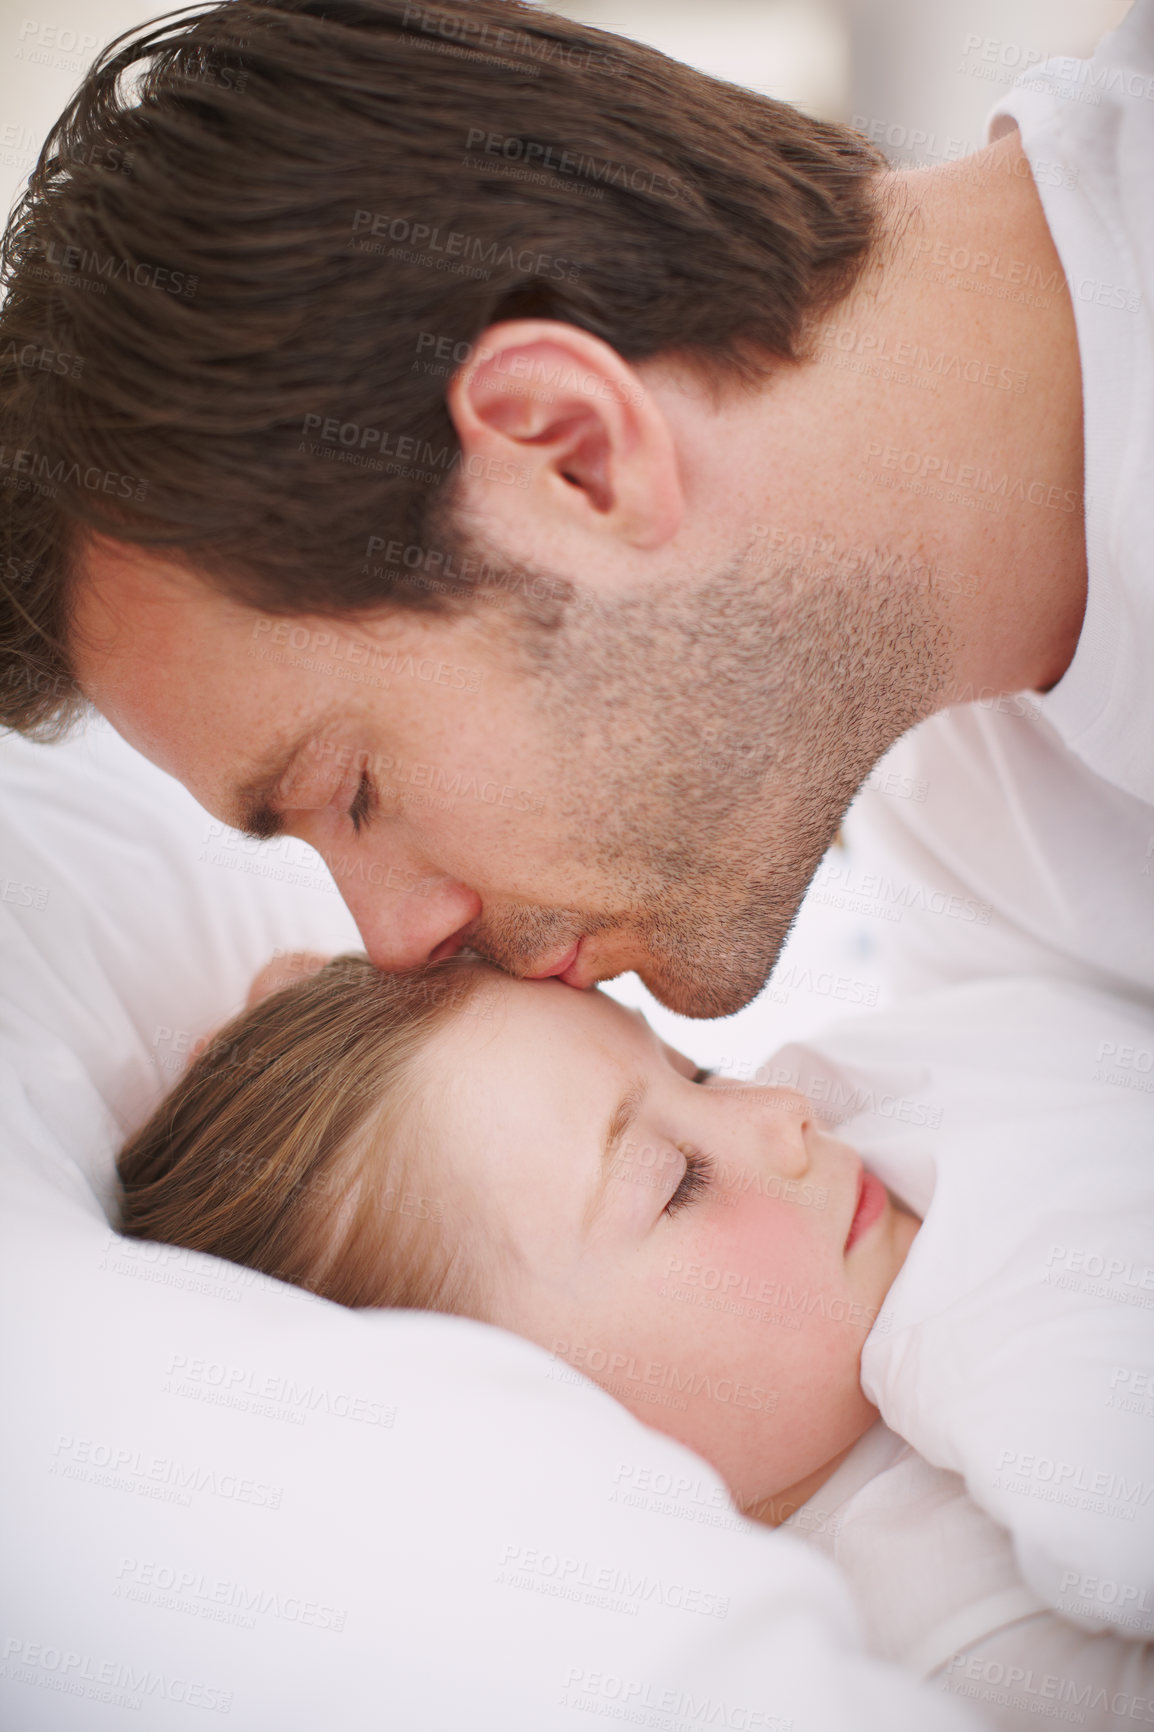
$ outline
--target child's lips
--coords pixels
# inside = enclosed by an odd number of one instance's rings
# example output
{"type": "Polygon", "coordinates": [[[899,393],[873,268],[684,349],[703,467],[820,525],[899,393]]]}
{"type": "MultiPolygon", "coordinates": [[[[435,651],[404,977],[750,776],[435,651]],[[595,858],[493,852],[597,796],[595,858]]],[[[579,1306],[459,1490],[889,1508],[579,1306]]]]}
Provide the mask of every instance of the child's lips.
{"type": "Polygon", "coordinates": [[[880,1180],[863,1166],[859,1178],[858,1200],[850,1225],[844,1249],[847,1253],[884,1213],[887,1199],[885,1189],[880,1180]]]}

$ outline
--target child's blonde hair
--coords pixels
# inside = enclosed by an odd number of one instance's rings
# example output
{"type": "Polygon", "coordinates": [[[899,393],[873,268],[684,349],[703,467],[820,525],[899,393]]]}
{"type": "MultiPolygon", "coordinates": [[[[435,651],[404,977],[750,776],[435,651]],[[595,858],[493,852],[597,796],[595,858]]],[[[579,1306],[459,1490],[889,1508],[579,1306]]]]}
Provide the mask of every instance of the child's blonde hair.
{"type": "Polygon", "coordinates": [[[454,1013],[473,1009],[491,966],[472,956],[457,956],[405,975],[380,974],[361,954],[336,957],[312,976],[269,996],[222,1028],[117,1157],[122,1190],[121,1233],[204,1251],[257,1269],[351,1307],[403,1307],[484,1316],[482,1265],[464,1223],[471,1217],[462,1201],[424,1183],[415,1066],[431,1035],[454,1013]]]}

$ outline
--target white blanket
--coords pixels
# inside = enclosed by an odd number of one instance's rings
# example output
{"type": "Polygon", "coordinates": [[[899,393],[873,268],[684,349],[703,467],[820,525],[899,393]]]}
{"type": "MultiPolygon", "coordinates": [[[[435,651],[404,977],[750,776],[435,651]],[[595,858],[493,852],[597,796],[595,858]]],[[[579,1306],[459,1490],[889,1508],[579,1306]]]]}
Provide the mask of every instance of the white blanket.
{"type": "Polygon", "coordinates": [[[536,1346],[478,1323],[418,1313],[352,1312],[207,1256],[117,1238],[107,1225],[117,1141],[179,1072],[191,1047],[242,1002],[250,977],[277,947],[344,948],[356,934],[320,863],[296,841],[254,847],[223,831],[174,783],[104,731],[59,748],[0,740],[0,1272],[5,1310],[0,1366],[8,1422],[0,1439],[0,1724],[24,1732],[175,1732],[222,1717],[245,1732],[396,1727],[408,1732],[582,1732],[604,1720],[788,1732],[964,1732],[972,1717],[864,1655],[850,1595],[833,1566],[798,1542],[740,1519],[711,1469],[536,1346]]]}
{"type": "Polygon", "coordinates": [[[1077,1629],[1045,1605],[1021,1582],[1008,1533],[976,1506],[957,1475],[931,1466],[879,1420],[814,1497],[791,1517],[788,1525],[837,1562],[855,1588],[872,1652],[903,1663],[946,1693],[977,1704],[999,1732],[1019,1732],[1038,1725],[1040,1715],[1071,1721],[1089,1732],[1113,1732],[1121,1722],[1154,1723],[1154,1646],[1102,1630],[1092,1635],[1077,1629]]]}
{"type": "Polygon", "coordinates": [[[1071,983],[1002,979],[951,987],[828,1031],[820,1040],[781,1049],[765,1073],[804,1089],[893,1190],[926,1219],[862,1352],[863,1386],[889,1425],[935,1465],[961,1474],[974,1501],[1012,1533],[1022,1575],[1047,1604],[1077,1623],[1145,1639],[1154,1629],[1154,1013],[1071,983]]]}

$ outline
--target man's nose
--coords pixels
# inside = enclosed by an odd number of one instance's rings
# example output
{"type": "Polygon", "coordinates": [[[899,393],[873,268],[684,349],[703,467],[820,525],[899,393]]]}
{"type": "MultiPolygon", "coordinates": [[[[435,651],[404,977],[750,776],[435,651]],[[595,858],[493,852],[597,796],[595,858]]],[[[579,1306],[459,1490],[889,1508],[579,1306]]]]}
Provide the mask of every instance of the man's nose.
{"type": "Polygon", "coordinates": [[[456,953],[482,911],[481,898],[472,889],[449,878],[406,871],[398,883],[373,883],[350,874],[335,874],[337,886],[356,923],[370,961],[383,972],[400,972],[419,968],[431,960],[456,953]]]}

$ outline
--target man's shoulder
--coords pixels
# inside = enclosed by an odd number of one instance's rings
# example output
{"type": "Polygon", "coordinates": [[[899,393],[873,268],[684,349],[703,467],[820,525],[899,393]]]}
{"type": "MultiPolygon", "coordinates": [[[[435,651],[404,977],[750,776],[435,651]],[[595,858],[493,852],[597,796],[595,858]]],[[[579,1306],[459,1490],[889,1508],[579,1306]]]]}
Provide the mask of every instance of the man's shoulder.
{"type": "Polygon", "coordinates": [[[875,767],[855,805],[849,828],[859,852],[887,893],[862,907],[880,914],[875,933],[900,978],[926,984],[984,973],[1039,973],[1096,980],[1147,998],[1154,975],[1154,804],[1095,771],[1041,713],[1036,695],[990,692],[930,718],[901,739],[875,767]]]}

